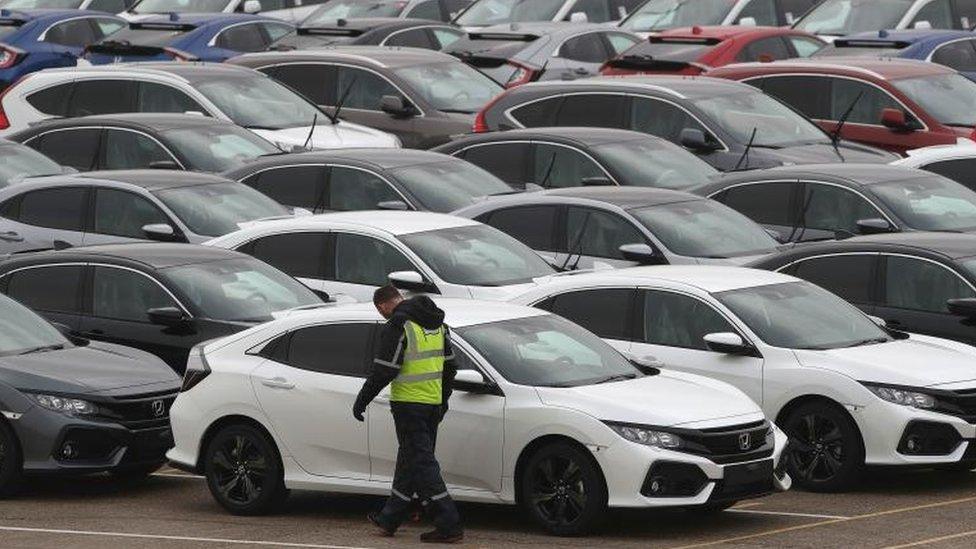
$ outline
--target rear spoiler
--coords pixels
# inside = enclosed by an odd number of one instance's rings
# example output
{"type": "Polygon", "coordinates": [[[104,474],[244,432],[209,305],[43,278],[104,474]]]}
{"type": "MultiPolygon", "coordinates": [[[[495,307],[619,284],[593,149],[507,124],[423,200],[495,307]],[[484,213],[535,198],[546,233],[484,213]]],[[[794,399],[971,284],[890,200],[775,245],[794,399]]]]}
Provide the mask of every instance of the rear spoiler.
{"type": "Polygon", "coordinates": [[[187,61],[196,61],[200,58],[195,55],[175,48],[141,45],[109,40],[103,42],[90,45],[85,48],[85,53],[101,54],[119,56],[145,56],[149,57],[163,54],[167,54],[177,59],[187,61]]]}
{"type": "Polygon", "coordinates": [[[710,37],[703,38],[685,37],[659,36],[652,36],[647,39],[651,43],[682,44],[715,45],[722,43],[721,39],[710,37]]]}
{"type": "Polygon", "coordinates": [[[472,40],[491,40],[514,41],[520,41],[529,42],[539,39],[540,35],[528,33],[509,33],[487,32],[479,32],[475,31],[468,34],[468,38],[472,40]]]}
{"type": "Polygon", "coordinates": [[[691,67],[696,68],[704,72],[712,68],[705,64],[687,61],[679,61],[663,59],[657,59],[647,56],[622,56],[624,57],[614,58],[606,62],[605,66],[612,68],[630,70],[653,71],[676,71],[691,67]]]}
{"type": "Polygon", "coordinates": [[[315,35],[356,37],[363,35],[365,31],[361,29],[356,29],[337,27],[298,27],[296,30],[296,34],[301,35],[315,35]]]}
{"type": "Polygon", "coordinates": [[[129,25],[130,29],[137,30],[163,30],[180,31],[185,32],[194,30],[198,27],[192,24],[182,23],[143,22],[131,22],[129,25]]]}
{"type": "Polygon", "coordinates": [[[882,48],[903,49],[911,45],[911,42],[892,40],[888,41],[880,40],[865,40],[842,38],[838,38],[832,43],[838,47],[850,47],[855,48],[859,47],[870,48],[882,48]]]}

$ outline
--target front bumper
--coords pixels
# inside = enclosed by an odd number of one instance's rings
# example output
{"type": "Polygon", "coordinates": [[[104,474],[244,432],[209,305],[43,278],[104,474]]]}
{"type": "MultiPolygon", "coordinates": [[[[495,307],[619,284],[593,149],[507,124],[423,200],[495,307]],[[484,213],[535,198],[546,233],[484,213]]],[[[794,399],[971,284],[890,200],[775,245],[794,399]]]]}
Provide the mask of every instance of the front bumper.
{"type": "Polygon", "coordinates": [[[847,407],[858,426],[864,440],[866,464],[886,466],[918,466],[947,464],[976,460],[976,425],[956,416],[879,401],[866,406],[847,407]],[[907,437],[918,430],[919,426],[939,426],[941,432],[950,433],[939,437],[952,439],[948,445],[928,449],[920,454],[913,454],[907,451],[907,437]],[[952,437],[953,431],[957,437],[952,437]]]}

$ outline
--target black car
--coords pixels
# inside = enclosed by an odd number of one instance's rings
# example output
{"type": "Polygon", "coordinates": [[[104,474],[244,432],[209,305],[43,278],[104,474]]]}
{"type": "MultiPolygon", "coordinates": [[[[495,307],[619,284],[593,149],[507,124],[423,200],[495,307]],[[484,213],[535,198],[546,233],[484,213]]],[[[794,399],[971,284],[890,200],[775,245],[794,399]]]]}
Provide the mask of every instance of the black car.
{"type": "Polygon", "coordinates": [[[227,170],[264,155],[280,153],[280,149],[252,132],[232,123],[200,115],[180,114],[129,113],[122,115],[101,115],[51,120],[39,123],[9,136],[12,141],[23,143],[63,165],[82,171],[140,169],[144,168],[175,169],[210,172],[227,170]]]}
{"type": "Polygon", "coordinates": [[[838,142],[801,114],[779,101],[746,84],[733,81],[704,77],[660,76],[632,76],[628,77],[601,77],[572,81],[535,82],[512,88],[485,106],[476,119],[473,130],[478,133],[527,127],[575,126],[631,129],[660,137],[681,145],[721,171],[729,171],[772,167],[784,165],[835,162],[889,163],[898,157],[879,149],[847,142],[838,142]]]}
{"type": "Polygon", "coordinates": [[[491,172],[513,186],[522,187],[529,182],[545,188],[560,188],[593,185],[617,185],[685,189],[706,184],[719,173],[706,162],[667,140],[628,130],[588,127],[556,127],[513,130],[469,135],[452,141],[432,150],[461,158],[491,172]]]}
{"type": "Polygon", "coordinates": [[[164,453],[173,443],[167,415],[181,385],[178,376],[159,359],[143,351],[103,342],[71,341],[50,323],[13,300],[0,295],[0,479],[0,497],[11,494],[25,475],[80,475],[107,471],[121,477],[131,478],[148,475],[165,461],[164,453]]]}
{"type": "Polygon", "coordinates": [[[389,18],[319,19],[314,15],[306,19],[293,31],[280,38],[269,46],[269,50],[282,51],[340,45],[346,46],[357,45],[396,46],[440,50],[462,38],[465,34],[463,30],[451,25],[436,21],[398,18],[389,18]]]}
{"type": "Polygon", "coordinates": [[[921,232],[856,237],[844,241],[800,245],[789,251],[754,262],[750,266],[789,274],[816,283],[860,307],[864,312],[884,319],[890,328],[951,339],[976,345],[976,235],[921,232]]]}
{"type": "Polygon", "coordinates": [[[851,237],[856,235],[906,231],[937,231],[960,232],[976,231],[976,192],[954,181],[930,172],[902,167],[865,164],[825,164],[768,169],[729,175],[693,191],[728,205],[779,234],[783,242],[797,242],[851,237]]]}
{"type": "Polygon", "coordinates": [[[224,173],[224,177],[238,181],[253,188],[286,206],[303,208],[315,212],[387,209],[429,211],[447,213],[469,205],[486,196],[515,192],[513,188],[490,173],[463,160],[437,153],[405,149],[339,149],[269,157],[224,173]]]}
{"type": "Polygon", "coordinates": [[[293,278],[250,256],[222,249],[184,244],[147,243],[96,246],[12,256],[0,265],[0,292],[21,302],[79,337],[136,347],[157,355],[178,372],[183,372],[190,348],[203,341],[231,334],[273,318],[274,313],[300,307],[314,307],[323,303],[320,298],[293,278]]]}
{"type": "Polygon", "coordinates": [[[70,170],[66,170],[56,162],[30,148],[8,140],[0,139],[0,187],[4,187],[28,177],[60,174],[70,170]]]}

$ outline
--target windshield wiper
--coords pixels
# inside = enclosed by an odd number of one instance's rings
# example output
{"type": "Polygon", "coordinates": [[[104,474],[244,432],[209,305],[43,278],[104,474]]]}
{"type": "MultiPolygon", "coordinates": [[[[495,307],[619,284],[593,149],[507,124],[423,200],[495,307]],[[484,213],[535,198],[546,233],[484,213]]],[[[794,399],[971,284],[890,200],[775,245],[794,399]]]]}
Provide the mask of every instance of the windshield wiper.
{"type": "Polygon", "coordinates": [[[597,381],[593,382],[593,384],[599,384],[611,382],[618,381],[633,379],[637,377],[637,373],[630,373],[626,374],[618,374],[607,376],[597,381]]]}
{"type": "Polygon", "coordinates": [[[47,345],[30,348],[18,353],[18,355],[23,355],[35,353],[49,351],[65,349],[63,344],[53,344],[51,345],[47,345]]]}
{"type": "Polygon", "coordinates": [[[878,337],[868,338],[860,340],[844,346],[844,348],[848,348],[853,347],[862,346],[879,343],[886,343],[892,340],[886,337],[880,336],[878,337]]]}

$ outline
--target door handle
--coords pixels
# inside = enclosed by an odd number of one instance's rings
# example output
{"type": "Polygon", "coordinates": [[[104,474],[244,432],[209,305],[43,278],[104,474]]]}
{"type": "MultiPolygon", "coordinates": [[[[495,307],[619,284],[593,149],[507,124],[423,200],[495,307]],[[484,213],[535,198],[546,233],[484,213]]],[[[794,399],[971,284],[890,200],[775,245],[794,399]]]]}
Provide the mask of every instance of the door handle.
{"type": "Polygon", "coordinates": [[[261,380],[262,384],[268,387],[282,389],[292,389],[295,387],[294,383],[288,382],[285,378],[279,377],[273,378],[265,378],[261,380]]]}
{"type": "Polygon", "coordinates": [[[0,233],[0,240],[11,242],[20,242],[24,240],[24,238],[14,231],[8,231],[0,233]]]}
{"type": "Polygon", "coordinates": [[[573,73],[577,75],[584,76],[592,74],[590,73],[592,72],[587,69],[582,67],[578,67],[573,70],[573,73]]]}

